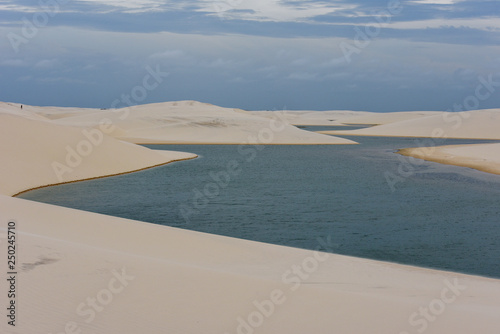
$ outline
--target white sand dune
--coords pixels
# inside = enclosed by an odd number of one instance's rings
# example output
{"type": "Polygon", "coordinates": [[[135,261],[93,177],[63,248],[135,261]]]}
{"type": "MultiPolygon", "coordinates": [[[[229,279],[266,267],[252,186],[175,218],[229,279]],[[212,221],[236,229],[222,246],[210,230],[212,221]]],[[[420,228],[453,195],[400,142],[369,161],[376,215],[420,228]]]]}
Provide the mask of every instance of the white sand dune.
{"type": "Polygon", "coordinates": [[[492,143],[490,144],[454,145],[432,147],[410,148],[399,150],[400,154],[435,162],[472,168],[482,171],[500,175],[500,143],[492,143]]]}
{"type": "MultiPolygon", "coordinates": [[[[0,221],[6,222],[15,218],[18,228],[19,252],[19,272],[18,325],[15,330],[8,328],[3,320],[0,325],[1,333],[62,333],[67,325],[83,333],[273,333],[301,334],[306,333],[416,333],[420,330],[430,333],[448,334],[467,333],[496,334],[500,324],[500,282],[496,280],[277,246],[199,233],[62,208],[8,197],[0,196],[0,221]]],[[[0,288],[5,291],[5,283],[3,279],[0,288]]]]}
{"type": "Polygon", "coordinates": [[[0,102],[0,114],[6,114],[20,116],[30,119],[37,120],[41,121],[48,120],[47,118],[29,110],[33,108],[31,106],[27,106],[19,104],[12,103],[0,102]]]}
{"type": "MultiPolygon", "coordinates": [[[[422,332],[440,334],[473,333],[496,334],[500,325],[500,280],[399,265],[271,245],[177,229],[48,205],[5,196],[27,189],[59,182],[53,167],[53,161],[66,162],[68,148],[83,152],[88,141],[92,150],[63,177],[74,180],[121,173],[194,156],[186,153],[172,152],[160,153],[103,135],[102,142],[94,127],[99,127],[93,111],[85,111],[84,115],[74,116],[74,111],[46,111],[42,117],[37,109],[23,108],[23,116],[16,115],[7,105],[8,112],[0,113],[0,154],[3,163],[0,172],[0,222],[0,256],[6,260],[7,221],[16,222],[17,230],[16,327],[8,326],[5,315],[0,323],[0,333],[32,334],[51,333],[135,334],[140,333],[276,334],[331,333],[389,333],[410,334],[422,332]],[[73,126],[61,125],[70,119],[73,126]]],[[[133,120],[128,129],[124,124],[122,130],[142,134],[133,120]]],[[[142,117],[145,127],[152,124],[155,132],[159,116],[147,116],[154,119],[152,123],[142,117]]],[[[318,247],[335,250],[327,239],[318,241],[318,247]]],[[[0,290],[3,295],[10,288],[4,277],[0,282],[0,290]]]]}
{"type": "MultiPolygon", "coordinates": [[[[343,131],[319,131],[324,134],[366,136],[426,137],[438,140],[448,138],[481,139],[500,140],[500,109],[487,109],[456,113],[444,112],[414,112],[410,113],[419,117],[405,119],[409,113],[404,113],[399,117],[396,112],[391,115],[376,115],[360,117],[365,121],[380,125],[362,129],[343,131]]],[[[401,154],[436,162],[474,168],[482,171],[499,174],[500,168],[500,145],[494,144],[476,145],[432,147],[428,148],[411,148],[400,150],[401,154]]],[[[353,120],[345,120],[350,123],[353,120]]]]}
{"type": "Polygon", "coordinates": [[[343,110],[323,111],[284,110],[282,111],[244,111],[247,113],[257,116],[269,118],[273,118],[277,115],[286,120],[290,124],[298,126],[340,126],[344,125],[344,120],[358,117],[369,116],[374,113],[368,112],[343,110]]]}
{"type": "Polygon", "coordinates": [[[429,116],[438,115],[442,115],[444,112],[436,111],[410,111],[408,112],[398,112],[376,113],[367,113],[363,115],[346,118],[342,118],[341,122],[345,124],[374,125],[380,125],[387,124],[409,120],[416,119],[429,116]]]}
{"type": "Polygon", "coordinates": [[[10,195],[29,189],[43,186],[135,171],[153,166],[164,164],[173,161],[193,158],[197,156],[189,153],[163,151],[156,151],[114,139],[95,129],[81,129],[53,124],[47,121],[42,121],[6,113],[0,113],[0,154],[3,162],[0,166],[0,193],[10,195]]]}
{"type": "Polygon", "coordinates": [[[246,112],[254,115],[271,118],[279,114],[291,124],[299,126],[333,126],[356,125],[377,125],[393,123],[401,121],[420,118],[433,115],[439,115],[444,113],[437,111],[421,111],[399,112],[388,112],[386,113],[374,112],[339,110],[327,111],[288,111],[252,111],[246,112]]]}
{"type": "Polygon", "coordinates": [[[148,144],[355,144],[355,142],[346,139],[327,136],[299,129],[289,124],[287,120],[276,113],[273,118],[259,117],[238,109],[224,108],[208,104],[192,101],[180,101],[136,106],[121,109],[105,110],[97,110],[93,113],[86,111],[81,115],[73,114],[62,117],[55,121],[59,124],[76,126],[95,127],[104,119],[110,119],[115,127],[114,131],[109,134],[119,139],[135,143],[148,144]]]}
{"type": "Polygon", "coordinates": [[[500,139],[500,109],[490,109],[486,110],[478,110],[459,113],[445,112],[437,114],[381,125],[363,129],[344,131],[319,131],[323,134],[344,135],[367,136],[388,136],[411,137],[454,138],[483,139],[500,139]]]}

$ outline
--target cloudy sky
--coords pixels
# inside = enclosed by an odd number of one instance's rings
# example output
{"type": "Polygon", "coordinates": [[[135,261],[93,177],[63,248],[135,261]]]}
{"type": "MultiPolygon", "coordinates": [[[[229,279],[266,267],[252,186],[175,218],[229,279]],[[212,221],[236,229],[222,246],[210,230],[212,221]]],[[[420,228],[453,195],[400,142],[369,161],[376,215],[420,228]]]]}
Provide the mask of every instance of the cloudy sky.
{"type": "Polygon", "coordinates": [[[223,106],[247,109],[343,109],[377,111],[420,110],[446,110],[471,99],[479,85],[486,80],[495,90],[488,99],[481,99],[479,108],[500,107],[500,1],[464,0],[342,0],[321,1],[307,0],[189,0],[185,1],[149,0],[0,0],[0,100],[27,104],[108,108],[118,99],[137,104],[177,100],[197,100],[223,106]]]}

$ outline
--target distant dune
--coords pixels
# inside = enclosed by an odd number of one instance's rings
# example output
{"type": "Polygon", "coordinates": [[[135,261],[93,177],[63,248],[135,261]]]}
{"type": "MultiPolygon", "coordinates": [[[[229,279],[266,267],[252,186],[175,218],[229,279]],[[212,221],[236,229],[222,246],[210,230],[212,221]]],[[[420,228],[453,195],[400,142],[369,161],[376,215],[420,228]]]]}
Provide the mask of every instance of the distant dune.
{"type": "Polygon", "coordinates": [[[57,125],[36,115],[26,115],[27,111],[22,111],[22,116],[18,116],[11,112],[4,112],[5,109],[0,109],[0,154],[3,162],[0,166],[0,193],[10,195],[29,189],[49,185],[124,173],[138,170],[179,160],[194,158],[196,155],[188,153],[152,150],[115,139],[96,129],[81,129],[73,127],[57,125]]]}
{"type": "MultiPolygon", "coordinates": [[[[344,130],[328,131],[321,131],[318,133],[336,135],[377,136],[418,137],[441,138],[491,139],[500,139],[500,109],[490,109],[486,110],[478,110],[459,113],[445,112],[431,113],[415,112],[407,113],[402,117],[397,116],[397,113],[387,116],[383,114],[375,115],[370,115],[369,122],[373,124],[384,124],[363,129],[343,131],[344,130]],[[406,117],[410,119],[403,119],[406,117]]],[[[366,122],[367,118],[360,118],[366,122]]]]}
{"type": "MultiPolygon", "coordinates": [[[[333,126],[356,125],[378,125],[392,123],[405,120],[414,119],[427,116],[442,114],[442,112],[436,111],[408,112],[397,112],[381,113],[361,111],[338,110],[326,111],[300,111],[296,110],[290,111],[279,111],[290,124],[300,126],[333,126]]],[[[274,117],[278,111],[249,111],[253,115],[268,117],[274,117]]]]}
{"type": "Polygon", "coordinates": [[[431,138],[426,142],[432,148],[408,148],[400,151],[401,154],[436,162],[474,168],[482,171],[499,174],[500,168],[500,152],[498,145],[484,145],[478,144],[463,146],[453,146],[435,147],[440,140],[448,138],[465,139],[477,139],[500,140],[500,109],[488,109],[455,113],[449,112],[414,112],[379,114],[374,114],[362,116],[352,119],[342,119],[347,123],[363,123],[382,124],[376,126],[355,130],[346,130],[322,131],[318,133],[337,135],[370,136],[405,137],[412,137],[431,138]]]}
{"type": "Polygon", "coordinates": [[[246,113],[257,116],[270,118],[277,117],[274,115],[279,114],[291,124],[298,126],[343,126],[343,120],[373,114],[370,112],[354,111],[344,110],[322,111],[313,111],[291,110],[284,110],[282,111],[245,111],[246,113]]]}
{"type": "Polygon", "coordinates": [[[500,143],[494,143],[490,144],[453,145],[446,146],[411,148],[402,149],[397,153],[404,155],[441,163],[466,167],[473,168],[478,170],[495,174],[500,174],[500,143]]]}
{"type": "Polygon", "coordinates": [[[96,127],[104,120],[110,120],[115,129],[107,134],[118,139],[141,144],[355,144],[355,142],[346,139],[322,135],[307,131],[301,130],[289,124],[288,120],[279,113],[274,113],[271,118],[256,116],[238,109],[224,108],[208,104],[192,101],[180,101],[134,106],[128,108],[107,110],[82,110],[81,114],[73,109],[65,110],[58,109],[50,110],[39,109],[36,113],[53,119],[56,124],[83,127],[96,127]]]}

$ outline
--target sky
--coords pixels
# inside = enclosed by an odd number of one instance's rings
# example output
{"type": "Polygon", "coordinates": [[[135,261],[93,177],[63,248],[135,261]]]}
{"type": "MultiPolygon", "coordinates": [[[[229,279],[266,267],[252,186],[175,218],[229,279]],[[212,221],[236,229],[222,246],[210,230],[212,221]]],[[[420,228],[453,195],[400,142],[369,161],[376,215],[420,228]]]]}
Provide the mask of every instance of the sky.
{"type": "Polygon", "coordinates": [[[106,108],[137,104],[182,100],[193,100],[248,110],[361,110],[381,112],[416,110],[447,110],[500,108],[500,1],[466,0],[349,0],[316,1],[312,0],[183,0],[0,0],[0,101],[40,105],[106,108]]]}

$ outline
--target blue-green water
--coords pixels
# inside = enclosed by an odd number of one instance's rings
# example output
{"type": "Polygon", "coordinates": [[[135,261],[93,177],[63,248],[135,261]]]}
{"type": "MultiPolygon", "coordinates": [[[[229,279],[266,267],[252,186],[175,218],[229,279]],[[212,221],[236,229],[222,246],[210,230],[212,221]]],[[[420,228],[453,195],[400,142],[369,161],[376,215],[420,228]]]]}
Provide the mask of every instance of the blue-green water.
{"type": "MultiPolygon", "coordinates": [[[[500,277],[500,177],[465,168],[427,162],[409,163],[407,158],[394,153],[395,149],[422,145],[422,140],[399,138],[355,137],[361,145],[280,146],[216,146],[182,145],[148,146],[153,148],[186,151],[198,154],[200,158],[168,165],[131,174],[40,189],[22,195],[23,198],[148,222],[276,244],[312,249],[317,247],[319,238],[330,238],[335,245],[335,253],[495,277],[500,277]],[[386,173],[398,179],[393,192],[386,179],[386,173]]],[[[437,144],[458,144],[472,141],[449,140],[437,144]]]]}

